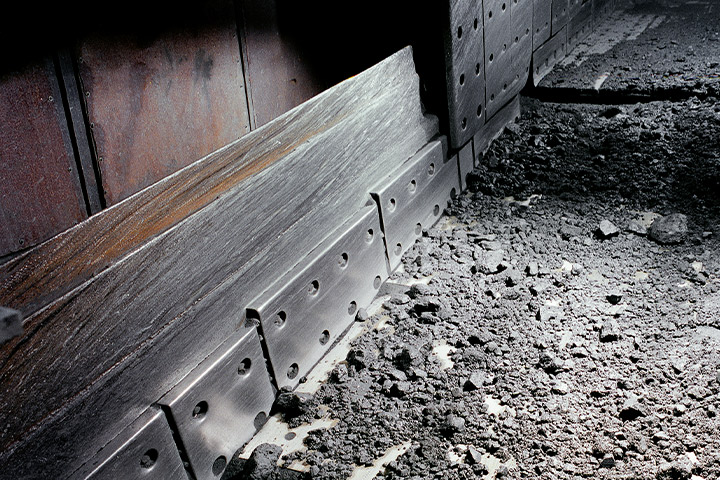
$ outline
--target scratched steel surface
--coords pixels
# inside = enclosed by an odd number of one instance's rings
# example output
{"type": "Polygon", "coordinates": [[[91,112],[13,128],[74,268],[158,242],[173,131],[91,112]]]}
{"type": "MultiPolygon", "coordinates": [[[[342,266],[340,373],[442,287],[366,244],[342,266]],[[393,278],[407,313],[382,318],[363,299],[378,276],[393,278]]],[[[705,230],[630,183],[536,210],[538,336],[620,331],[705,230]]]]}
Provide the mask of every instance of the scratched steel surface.
{"type": "Polygon", "coordinates": [[[231,1],[224,1],[217,10],[204,11],[201,5],[183,10],[184,22],[197,17],[196,26],[190,27],[180,21],[150,28],[146,31],[120,30],[129,33],[88,35],[82,41],[77,51],[81,81],[86,98],[91,131],[95,142],[107,206],[112,205],[249,132],[250,124],[233,7],[231,1]]]}
{"type": "Polygon", "coordinates": [[[0,73],[0,124],[3,130],[0,145],[0,257],[33,246],[87,218],[86,209],[67,128],[67,122],[52,61],[46,58],[25,67],[20,71],[0,73]]]}

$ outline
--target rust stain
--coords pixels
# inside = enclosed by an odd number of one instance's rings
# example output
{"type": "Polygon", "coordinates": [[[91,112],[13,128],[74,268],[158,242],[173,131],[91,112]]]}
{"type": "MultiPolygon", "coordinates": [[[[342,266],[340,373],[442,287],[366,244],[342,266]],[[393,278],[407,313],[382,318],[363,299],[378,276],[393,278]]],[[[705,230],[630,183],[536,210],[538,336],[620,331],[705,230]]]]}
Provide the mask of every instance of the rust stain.
{"type": "MultiPolygon", "coordinates": [[[[211,203],[249,177],[262,171],[314,136],[331,128],[342,120],[338,117],[284,145],[251,159],[245,158],[253,152],[253,135],[241,139],[227,151],[223,150],[210,155],[179,178],[173,178],[150,188],[139,197],[132,198],[116,207],[92,217],[82,224],[0,267],[0,303],[20,310],[27,316],[51,301],[66,293],[138,248],[153,237],[162,233],[211,203]],[[206,184],[206,190],[197,191],[206,184]]],[[[271,132],[264,142],[272,142],[283,130],[284,124],[271,132]]],[[[8,344],[1,350],[7,352],[8,344]]],[[[267,131],[256,132],[268,135],[267,131]]]]}

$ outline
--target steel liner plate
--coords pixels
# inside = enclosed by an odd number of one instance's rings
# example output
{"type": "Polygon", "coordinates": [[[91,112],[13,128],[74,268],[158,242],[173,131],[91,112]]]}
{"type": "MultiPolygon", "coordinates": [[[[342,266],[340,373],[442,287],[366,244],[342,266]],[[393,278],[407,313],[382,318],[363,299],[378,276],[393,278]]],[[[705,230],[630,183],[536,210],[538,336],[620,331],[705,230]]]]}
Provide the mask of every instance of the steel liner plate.
{"type": "Polygon", "coordinates": [[[569,0],[552,0],[552,6],[551,10],[552,14],[551,27],[551,33],[553,36],[560,32],[567,24],[569,19],[569,0]]]}
{"type": "Polygon", "coordinates": [[[255,328],[245,328],[228,339],[186,377],[168,392],[158,403],[168,409],[178,432],[193,471],[198,480],[217,478],[238,448],[253,437],[256,429],[255,422],[268,414],[274,400],[274,396],[258,336],[255,328]]]}
{"type": "Polygon", "coordinates": [[[512,83],[514,76],[512,69],[512,47],[513,39],[511,9],[512,0],[489,0],[484,3],[485,62],[486,82],[486,119],[498,111],[506,102],[508,97],[507,92],[512,83]]]}
{"type": "Polygon", "coordinates": [[[512,70],[514,74],[511,85],[508,89],[508,99],[518,94],[525,86],[530,73],[530,67],[532,56],[532,37],[533,5],[532,0],[512,0],[511,15],[513,27],[512,70]]]}
{"type": "Polygon", "coordinates": [[[423,229],[431,227],[441,216],[448,201],[460,188],[457,161],[445,161],[445,153],[441,141],[436,141],[428,144],[405,165],[400,173],[395,174],[371,193],[380,207],[390,269],[395,270],[401,262],[402,254],[410,248],[421,234],[423,229]]]}
{"type": "Polygon", "coordinates": [[[172,436],[172,432],[165,416],[159,408],[150,408],[84,465],[71,479],[114,480],[122,478],[127,480],[144,479],[152,480],[181,479],[187,478],[183,464],[172,436]]]}
{"type": "Polygon", "coordinates": [[[469,0],[462,2],[450,2],[449,21],[449,32],[445,34],[446,54],[449,64],[446,69],[446,80],[449,99],[450,141],[453,148],[459,148],[470,140],[475,132],[485,124],[485,73],[483,27],[483,12],[481,0],[469,0]]]}
{"type": "Polygon", "coordinates": [[[504,130],[505,126],[517,120],[520,115],[520,111],[519,98],[516,96],[494,116],[492,117],[481,131],[477,132],[473,141],[476,167],[480,162],[480,157],[486,153],[491,142],[497,138],[504,130]]]}
{"type": "Polygon", "coordinates": [[[533,82],[536,87],[544,76],[548,74],[557,63],[564,58],[566,54],[567,34],[566,26],[564,28],[533,53],[533,82]]]}
{"type": "Polygon", "coordinates": [[[570,19],[568,26],[567,52],[571,51],[576,45],[584,40],[591,33],[593,28],[592,7],[592,3],[590,1],[580,4],[575,16],[570,19]]]}
{"type": "Polygon", "coordinates": [[[551,35],[551,16],[552,0],[533,0],[533,51],[548,40],[551,35]]]}
{"type": "Polygon", "coordinates": [[[329,235],[330,240],[317,247],[305,260],[249,305],[248,316],[259,318],[278,387],[294,388],[298,383],[322,357],[333,343],[354,320],[357,310],[368,306],[387,277],[388,273],[378,211],[374,205],[364,208],[334,234],[329,235]]]}

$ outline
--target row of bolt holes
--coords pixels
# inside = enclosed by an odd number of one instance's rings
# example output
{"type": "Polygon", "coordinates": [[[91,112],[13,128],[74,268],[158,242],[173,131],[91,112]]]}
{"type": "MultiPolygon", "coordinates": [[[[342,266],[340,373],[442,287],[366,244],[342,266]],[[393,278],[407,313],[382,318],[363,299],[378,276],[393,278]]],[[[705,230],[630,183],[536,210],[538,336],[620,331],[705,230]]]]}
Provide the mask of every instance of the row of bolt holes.
{"type": "MultiPolygon", "coordinates": [[[[148,469],[155,465],[159,455],[157,449],[149,449],[142,457],[140,462],[141,468],[148,469]]],[[[193,408],[192,417],[198,420],[204,418],[208,411],[209,406],[206,401],[201,401],[193,408]]],[[[227,460],[224,456],[220,456],[214,462],[212,468],[213,474],[217,476],[226,468],[227,460]]],[[[248,375],[252,362],[250,358],[244,358],[237,370],[238,375],[244,377],[248,375]]],[[[281,310],[276,316],[274,323],[278,328],[282,327],[287,319],[287,314],[281,310]]],[[[289,367],[287,374],[289,379],[294,379],[299,372],[299,366],[296,362],[289,367]]],[[[310,283],[308,294],[315,296],[319,291],[319,281],[315,280],[310,283]]],[[[338,261],[340,268],[344,269],[348,266],[349,257],[347,253],[342,253],[338,261]]],[[[319,339],[320,345],[325,345],[329,342],[330,334],[329,330],[324,330],[319,339]]],[[[351,301],[347,310],[349,315],[354,315],[357,310],[357,302],[351,301]]],[[[367,243],[372,243],[374,236],[373,230],[369,229],[366,234],[365,239],[367,243]]],[[[415,193],[417,186],[414,178],[408,185],[409,193],[415,193]]],[[[373,283],[374,289],[379,289],[381,282],[381,276],[376,276],[373,283]]],[[[428,175],[433,176],[436,167],[431,163],[428,168],[428,175]]],[[[390,198],[390,211],[394,210],[396,205],[395,198],[390,198]]],[[[402,244],[398,243],[394,254],[399,255],[402,251],[402,244]]],[[[418,223],[415,230],[416,235],[421,234],[422,226],[418,223]]],[[[439,213],[439,205],[435,205],[433,212],[436,217],[439,213]]]]}
{"type": "MultiPolygon", "coordinates": [[[[152,468],[156,463],[159,457],[157,449],[151,448],[144,453],[141,458],[140,463],[141,468],[146,469],[152,468]]],[[[202,420],[207,414],[209,406],[206,401],[202,401],[196,404],[192,412],[192,417],[198,420],[202,420]]],[[[212,468],[213,474],[217,476],[224,471],[227,461],[226,457],[220,455],[214,462],[212,468]]],[[[251,358],[245,358],[240,363],[237,370],[237,374],[241,377],[245,377],[249,374],[252,363],[251,358]]]]}

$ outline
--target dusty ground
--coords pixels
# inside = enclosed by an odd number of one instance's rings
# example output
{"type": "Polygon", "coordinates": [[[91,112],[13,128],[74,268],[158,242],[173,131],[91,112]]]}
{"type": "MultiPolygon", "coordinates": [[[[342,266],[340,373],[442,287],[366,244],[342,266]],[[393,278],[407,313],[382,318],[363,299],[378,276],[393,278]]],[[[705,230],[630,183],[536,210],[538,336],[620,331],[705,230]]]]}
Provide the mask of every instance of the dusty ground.
{"type": "MultiPolygon", "coordinates": [[[[363,478],[357,468],[385,464],[364,476],[382,478],[499,478],[720,479],[720,123],[720,103],[710,88],[700,98],[615,105],[553,104],[524,98],[522,120],[505,131],[469,179],[470,189],[455,200],[446,219],[425,234],[405,256],[403,269],[386,284],[383,309],[362,321],[366,331],[352,342],[346,358],[314,394],[286,394],[276,409],[288,423],[287,441],[305,428],[304,450],[281,457],[282,465],[303,464],[312,478],[363,478]],[[664,237],[661,217],[674,214],[678,228],[664,237]],[[326,428],[311,426],[321,418],[326,428]]],[[[269,473],[280,451],[266,446],[267,478],[298,477],[290,471],[269,473]]]]}

